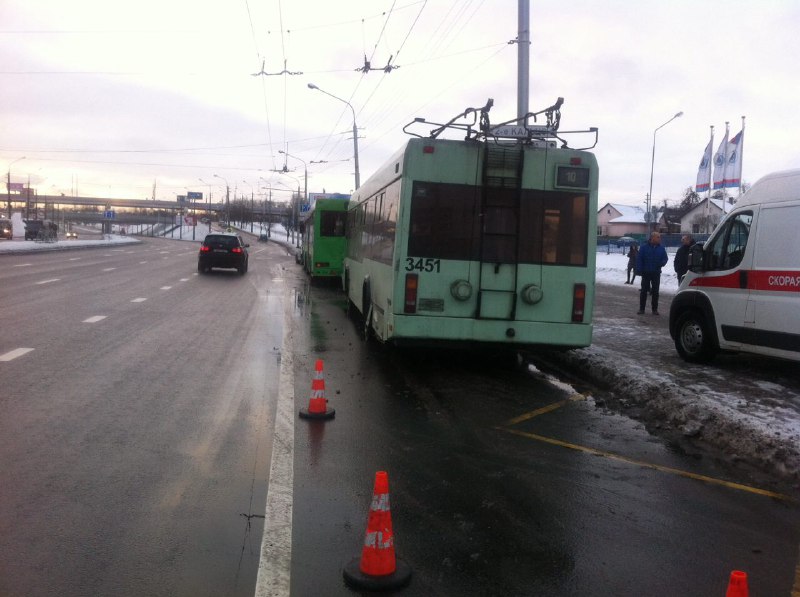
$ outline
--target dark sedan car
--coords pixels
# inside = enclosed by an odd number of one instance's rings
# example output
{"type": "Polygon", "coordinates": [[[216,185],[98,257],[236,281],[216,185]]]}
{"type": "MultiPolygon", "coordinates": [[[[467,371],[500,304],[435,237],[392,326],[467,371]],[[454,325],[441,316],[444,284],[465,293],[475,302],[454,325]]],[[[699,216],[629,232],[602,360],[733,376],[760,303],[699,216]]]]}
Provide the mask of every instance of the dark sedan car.
{"type": "Polygon", "coordinates": [[[248,250],[249,244],[245,243],[239,235],[234,233],[213,233],[206,236],[200,248],[198,259],[198,272],[204,273],[209,271],[213,268],[235,268],[243,276],[248,270],[248,250]]]}

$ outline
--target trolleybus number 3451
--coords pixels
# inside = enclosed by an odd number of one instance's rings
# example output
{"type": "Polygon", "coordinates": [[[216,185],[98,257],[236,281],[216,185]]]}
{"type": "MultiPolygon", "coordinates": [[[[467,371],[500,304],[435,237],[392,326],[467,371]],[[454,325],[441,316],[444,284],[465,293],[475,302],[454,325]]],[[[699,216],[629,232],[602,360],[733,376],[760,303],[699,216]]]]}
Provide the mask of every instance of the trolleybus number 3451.
{"type": "Polygon", "coordinates": [[[406,260],[406,264],[405,271],[422,271],[430,273],[435,271],[435,272],[439,273],[441,264],[440,259],[433,259],[429,258],[425,259],[422,258],[416,259],[409,257],[406,260]]]}

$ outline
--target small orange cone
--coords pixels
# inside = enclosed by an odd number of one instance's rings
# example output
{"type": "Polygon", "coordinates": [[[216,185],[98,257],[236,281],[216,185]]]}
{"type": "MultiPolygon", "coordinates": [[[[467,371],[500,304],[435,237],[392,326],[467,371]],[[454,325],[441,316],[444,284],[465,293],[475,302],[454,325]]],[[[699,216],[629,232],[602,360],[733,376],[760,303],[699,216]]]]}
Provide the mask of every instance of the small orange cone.
{"type": "Polygon", "coordinates": [[[343,573],[346,584],[352,588],[376,591],[396,589],[405,586],[411,579],[411,569],[405,562],[395,557],[394,542],[392,527],[388,483],[388,475],[384,470],[376,473],[372,500],[361,558],[355,558],[344,567],[343,573]]]}
{"type": "Polygon", "coordinates": [[[325,397],[325,385],[323,371],[323,360],[317,359],[315,367],[315,372],[312,384],[312,391],[307,408],[300,409],[299,414],[301,418],[312,419],[329,419],[335,417],[335,409],[327,408],[327,401],[325,397]]]}
{"type": "Polygon", "coordinates": [[[735,570],[731,572],[729,583],[726,594],[726,597],[749,597],[749,592],[747,578],[747,574],[744,572],[735,570]]]}

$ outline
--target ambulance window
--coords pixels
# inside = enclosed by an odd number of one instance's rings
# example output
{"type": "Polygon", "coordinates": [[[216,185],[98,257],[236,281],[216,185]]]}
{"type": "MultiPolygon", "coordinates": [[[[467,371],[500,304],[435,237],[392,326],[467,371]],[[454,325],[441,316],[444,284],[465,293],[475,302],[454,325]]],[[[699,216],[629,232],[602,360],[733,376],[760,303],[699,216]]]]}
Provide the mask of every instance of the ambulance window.
{"type": "Polygon", "coordinates": [[[718,232],[711,242],[709,253],[710,257],[709,270],[726,270],[736,268],[742,261],[747,244],[752,218],[752,212],[742,212],[729,219],[718,232]]]}

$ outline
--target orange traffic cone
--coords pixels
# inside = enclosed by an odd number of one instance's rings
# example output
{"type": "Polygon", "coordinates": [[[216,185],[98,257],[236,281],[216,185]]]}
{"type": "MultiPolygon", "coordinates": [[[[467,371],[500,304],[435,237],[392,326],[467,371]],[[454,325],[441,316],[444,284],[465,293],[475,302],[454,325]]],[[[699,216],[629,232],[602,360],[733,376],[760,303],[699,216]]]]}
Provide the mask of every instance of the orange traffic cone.
{"type": "Polygon", "coordinates": [[[300,409],[299,414],[301,418],[314,419],[329,419],[335,417],[335,409],[327,408],[327,401],[325,397],[325,385],[323,373],[323,361],[319,358],[316,362],[314,378],[312,382],[312,391],[308,406],[307,408],[300,409]]]}
{"type": "Polygon", "coordinates": [[[346,584],[352,588],[376,591],[395,589],[405,586],[411,579],[411,569],[407,564],[395,556],[388,485],[388,474],[384,471],[378,471],[375,477],[373,496],[369,514],[368,523],[361,558],[355,558],[344,567],[343,573],[346,584]]]}
{"type": "Polygon", "coordinates": [[[731,572],[729,583],[726,594],[726,597],[749,597],[749,592],[747,578],[747,574],[744,572],[735,570],[731,572]]]}

